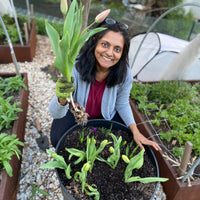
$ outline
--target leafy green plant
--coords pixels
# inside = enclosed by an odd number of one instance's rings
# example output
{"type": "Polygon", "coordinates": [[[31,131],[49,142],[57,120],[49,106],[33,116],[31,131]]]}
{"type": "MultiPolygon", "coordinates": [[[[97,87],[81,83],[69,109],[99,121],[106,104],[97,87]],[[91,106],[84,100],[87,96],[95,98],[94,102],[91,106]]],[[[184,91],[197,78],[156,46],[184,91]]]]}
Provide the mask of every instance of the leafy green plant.
{"type": "Polygon", "coordinates": [[[118,163],[120,156],[120,150],[122,139],[121,135],[118,140],[117,137],[113,134],[111,132],[110,136],[112,137],[114,145],[112,146],[110,146],[109,151],[112,154],[106,159],[108,160],[105,160],[100,157],[98,157],[98,160],[105,162],[113,169],[115,169],[118,163]]]}
{"type": "MultiPolygon", "coordinates": [[[[8,15],[5,15],[1,18],[3,18],[4,23],[6,26],[8,33],[13,44],[16,44],[20,42],[17,29],[14,19],[15,18],[13,18],[8,15]]],[[[8,43],[8,41],[7,41],[5,33],[1,24],[0,25],[0,39],[3,40],[4,45],[7,45],[8,43]]],[[[19,18],[19,24],[23,25],[23,23],[27,21],[27,20],[28,19],[20,17],[22,18],[19,18]]],[[[24,34],[22,33],[25,33],[21,31],[22,37],[25,38],[24,34]]]]}
{"type": "Polygon", "coordinates": [[[12,155],[15,155],[20,159],[21,152],[18,147],[18,145],[24,146],[24,145],[18,138],[17,139],[15,134],[9,135],[5,133],[1,133],[0,136],[0,169],[5,169],[7,173],[11,178],[12,174],[12,168],[9,163],[9,162],[11,159],[12,155]]]}
{"type": "Polygon", "coordinates": [[[142,178],[138,176],[132,176],[132,173],[134,169],[139,169],[143,166],[144,158],[144,150],[141,150],[140,152],[129,160],[129,159],[126,155],[122,155],[122,159],[128,164],[125,170],[124,176],[126,184],[127,183],[138,181],[143,183],[147,183],[159,181],[160,182],[164,182],[168,180],[168,178],[152,177],[148,177],[142,178]]]}
{"type": "Polygon", "coordinates": [[[59,155],[54,152],[51,151],[47,149],[46,152],[50,155],[55,159],[55,161],[51,161],[45,164],[40,167],[42,169],[47,168],[51,169],[56,168],[64,169],[66,176],[69,179],[71,179],[71,174],[70,176],[71,169],[70,165],[71,164],[67,165],[63,157],[59,155]]]}
{"type": "Polygon", "coordinates": [[[189,141],[193,144],[193,150],[196,155],[200,155],[200,122],[200,113],[199,109],[200,101],[200,95],[199,91],[200,85],[199,83],[192,84],[188,82],[180,81],[161,81],[161,82],[150,84],[144,84],[134,83],[131,92],[131,98],[138,103],[138,108],[143,112],[150,116],[151,123],[159,127],[165,126],[166,122],[169,126],[168,130],[161,130],[160,133],[161,134],[160,138],[164,140],[170,141],[176,137],[179,143],[179,147],[174,147],[173,152],[176,157],[182,157],[184,147],[186,142],[189,141]],[[140,97],[136,96],[141,93],[140,97]],[[153,103],[154,107],[150,108],[153,103]],[[133,91],[138,90],[140,91],[133,91]]]}
{"type": "Polygon", "coordinates": [[[17,113],[23,111],[22,109],[17,107],[17,106],[21,104],[20,102],[16,102],[12,104],[10,104],[10,100],[14,97],[11,96],[6,99],[4,99],[4,98],[0,96],[0,131],[4,128],[9,128],[11,127],[11,123],[15,120],[18,119],[17,113]]]}
{"type": "Polygon", "coordinates": [[[90,165],[87,161],[87,163],[85,163],[81,169],[81,172],[79,172],[79,171],[75,173],[74,178],[77,182],[80,180],[82,184],[82,193],[85,192],[86,192],[86,194],[90,196],[94,196],[94,200],[98,200],[100,199],[100,195],[97,189],[98,188],[93,187],[93,186],[86,183],[87,173],[90,167],[90,165]]]}
{"type": "Polygon", "coordinates": [[[94,140],[94,136],[91,138],[90,139],[87,135],[86,152],[73,148],[66,148],[66,150],[70,153],[69,160],[74,156],[78,157],[80,158],[76,160],[74,164],[77,164],[81,162],[82,161],[86,160],[89,166],[89,170],[91,173],[94,163],[94,162],[97,158],[98,160],[98,155],[102,152],[106,145],[110,144],[111,143],[107,141],[109,140],[103,140],[98,148],[97,149],[95,138],[94,140]]]}
{"type": "Polygon", "coordinates": [[[8,95],[14,92],[20,92],[23,87],[26,91],[27,89],[27,88],[25,84],[24,83],[24,79],[20,76],[17,75],[15,76],[3,79],[4,78],[0,77],[0,92],[1,90],[3,95],[8,95]]]}
{"type": "Polygon", "coordinates": [[[22,103],[18,102],[14,102],[13,100],[13,96],[8,96],[15,92],[20,92],[23,87],[26,91],[28,89],[24,83],[24,79],[20,76],[12,76],[14,77],[4,78],[0,77],[0,131],[4,128],[9,129],[7,128],[11,128],[12,124],[13,121],[17,119],[18,119],[17,113],[22,112],[22,109],[17,107],[22,103]]]}

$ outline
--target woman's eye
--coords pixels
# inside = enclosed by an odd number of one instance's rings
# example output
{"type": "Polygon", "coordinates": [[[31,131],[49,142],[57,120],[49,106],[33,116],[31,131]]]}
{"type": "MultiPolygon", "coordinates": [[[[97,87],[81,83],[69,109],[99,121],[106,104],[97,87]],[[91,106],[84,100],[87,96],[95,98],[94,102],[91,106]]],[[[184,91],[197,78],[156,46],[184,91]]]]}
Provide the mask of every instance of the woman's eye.
{"type": "Polygon", "coordinates": [[[120,52],[121,50],[121,48],[117,47],[115,49],[116,52],[120,52]]]}
{"type": "Polygon", "coordinates": [[[102,43],[103,48],[104,47],[107,47],[108,46],[107,43],[102,43]]]}

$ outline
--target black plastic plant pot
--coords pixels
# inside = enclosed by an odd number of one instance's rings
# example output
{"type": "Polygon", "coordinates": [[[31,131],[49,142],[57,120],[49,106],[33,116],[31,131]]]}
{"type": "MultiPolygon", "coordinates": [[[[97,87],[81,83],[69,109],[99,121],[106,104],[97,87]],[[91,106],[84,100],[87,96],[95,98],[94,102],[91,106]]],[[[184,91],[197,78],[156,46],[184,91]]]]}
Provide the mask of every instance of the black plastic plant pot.
{"type": "MultiPolygon", "coordinates": [[[[127,133],[132,135],[132,134],[129,128],[122,124],[114,121],[109,121],[102,119],[95,119],[93,120],[89,120],[86,126],[89,127],[103,127],[109,129],[111,129],[110,128],[112,124],[112,130],[121,130],[127,133]]],[[[83,127],[79,125],[75,125],[65,133],[59,141],[56,148],[56,153],[59,153],[64,148],[65,148],[64,146],[66,138],[69,134],[71,134],[76,130],[81,128],[83,127]]],[[[145,146],[145,151],[150,159],[152,163],[155,168],[156,173],[156,177],[159,177],[159,170],[157,161],[155,156],[152,150],[147,146],[145,146]]],[[[56,169],[55,169],[59,182],[61,186],[62,193],[64,198],[64,200],[76,200],[68,191],[64,185],[63,184],[59,176],[58,170],[56,169]]],[[[155,182],[155,189],[150,199],[150,200],[154,200],[153,199],[158,188],[158,182],[155,182]]]]}

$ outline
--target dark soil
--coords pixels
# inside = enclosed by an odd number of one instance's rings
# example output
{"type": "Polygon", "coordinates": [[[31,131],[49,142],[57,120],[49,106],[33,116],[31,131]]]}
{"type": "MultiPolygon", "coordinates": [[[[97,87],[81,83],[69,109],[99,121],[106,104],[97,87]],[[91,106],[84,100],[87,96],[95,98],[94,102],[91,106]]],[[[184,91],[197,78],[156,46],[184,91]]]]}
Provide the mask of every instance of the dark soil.
{"type": "Polygon", "coordinates": [[[50,75],[52,80],[53,80],[55,83],[60,76],[60,73],[58,69],[52,64],[53,65],[48,65],[43,67],[43,68],[40,69],[44,72],[45,72],[45,73],[50,75]]]}
{"type": "MultiPolygon", "coordinates": [[[[90,185],[95,184],[97,188],[100,193],[100,199],[103,200],[149,200],[153,194],[155,189],[156,183],[152,183],[144,184],[139,182],[125,183],[124,180],[124,172],[127,165],[120,157],[120,159],[117,166],[115,170],[114,170],[109,166],[105,163],[96,160],[91,175],[88,171],[87,179],[86,182],[90,185]]],[[[65,175],[63,170],[59,169],[58,170],[59,175],[63,184],[71,194],[76,200],[92,200],[93,198],[81,193],[81,184],[74,181],[74,179],[67,179],[65,175]]],[[[94,129],[90,127],[84,130],[85,137],[83,144],[79,144],[79,134],[82,133],[82,130],[78,129],[68,136],[65,142],[65,147],[72,148],[76,148],[81,150],[85,150],[86,148],[85,142],[87,134],[94,129]]],[[[148,177],[156,177],[156,171],[155,167],[152,163],[146,151],[144,158],[144,164],[142,168],[137,170],[133,170],[133,176],[148,177]]],[[[127,140],[127,144],[130,144],[132,140],[132,136],[123,131],[117,130],[118,131],[112,130],[112,133],[118,137],[122,135],[122,143],[127,140]]],[[[95,132],[90,134],[90,138],[94,135],[96,141],[96,145],[99,146],[100,142],[105,139],[105,135],[99,127],[95,132]]],[[[81,171],[82,163],[75,165],[73,163],[73,156],[71,162],[71,166],[72,170],[71,175],[73,175],[77,171],[81,171]]],[[[108,150],[109,146],[108,144],[105,149],[101,152],[100,156],[106,159],[110,154],[108,150]]],[[[69,155],[66,150],[62,150],[59,154],[63,155],[67,163],[69,163],[68,157],[69,155]]],[[[121,148],[121,155],[125,153],[126,145],[121,148]]],[[[108,136],[107,140],[112,141],[112,137],[108,136]]],[[[134,148],[134,144],[131,148],[130,153],[134,148]]],[[[75,160],[78,158],[74,158],[75,160]]]]}

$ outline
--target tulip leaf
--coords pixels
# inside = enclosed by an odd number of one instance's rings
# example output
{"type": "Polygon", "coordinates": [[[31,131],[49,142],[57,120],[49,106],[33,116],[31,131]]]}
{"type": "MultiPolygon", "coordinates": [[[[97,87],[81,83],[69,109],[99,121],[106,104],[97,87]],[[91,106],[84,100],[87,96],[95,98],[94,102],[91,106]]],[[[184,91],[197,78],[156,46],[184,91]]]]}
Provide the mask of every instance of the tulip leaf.
{"type": "Polygon", "coordinates": [[[164,182],[168,180],[168,178],[153,177],[148,177],[142,178],[138,176],[134,176],[136,177],[132,177],[126,180],[126,183],[134,182],[138,181],[142,183],[159,182],[164,182]]]}
{"type": "Polygon", "coordinates": [[[66,20],[65,18],[63,33],[66,33],[64,32],[69,31],[70,35],[71,36],[72,36],[74,31],[74,27],[76,23],[74,20],[75,10],[77,2],[76,0],[72,1],[72,2],[69,9],[67,13],[66,20]]]}
{"type": "Polygon", "coordinates": [[[64,169],[67,167],[65,166],[64,166],[60,163],[57,161],[51,161],[39,167],[42,169],[47,168],[52,169],[57,168],[64,169]]]}
{"type": "Polygon", "coordinates": [[[46,25],[45,28],[46,26],[46,31],[50,39],[51,46],[53,51],[56,56],[58,55],[59,51],[59,38],[60,40],[58,32],[46,21],[46,25]]]}
{"type": "Polygon", "coordinates": [[[74,46],[74,47],[75,48],[71,49],[70,54],[70,56],[69,56],[72,61],[75,60],[80,50],[84,44],[91,36],[96,34],[97,33],[106,29],[107,28],[96,28],[86,33],[80,37],[74,46]]]}
{"type": "Polygon", "coordinates": [[[125,170],[125,180],[126,180],[133,175],[132,174],[133,169],[138,169],[142,167],[144,160],[143,155],[144,157],[144,150],[141,150],[137,155],[130,159],[130,161],[128,165],[125,170]]]}

